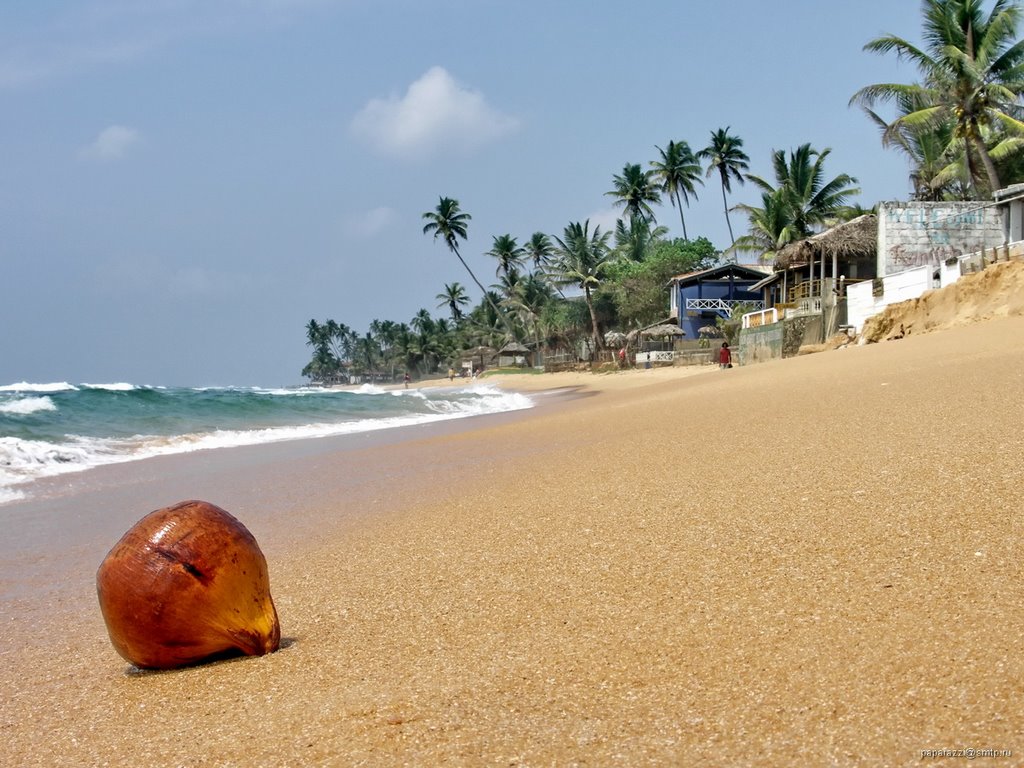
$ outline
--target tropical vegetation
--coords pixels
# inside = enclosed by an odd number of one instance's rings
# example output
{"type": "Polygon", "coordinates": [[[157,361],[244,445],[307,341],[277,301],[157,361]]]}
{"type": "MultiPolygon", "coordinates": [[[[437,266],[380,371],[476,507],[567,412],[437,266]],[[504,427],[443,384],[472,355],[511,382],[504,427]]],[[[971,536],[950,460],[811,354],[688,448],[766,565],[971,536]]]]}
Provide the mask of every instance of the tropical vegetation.
{"type": "Polygon", "coordinates": [[[1017,28],[1021,20],[1022,8],[1010,0],[997,0],[986,15],[983,0],[923,0],[922,47],[896,35],[885,35],[866,43],[865,50],[881,54],[895,53],[897,58],[914,64],[921,79],[911,84],[881,83],[864,87],[854,94],[850,103],[862,105],[882,131],[883,144],[900,149],[912,163],[911,176],[917,196],[923,199],[989,198],[1012,175],[1019,179],[1024,145],[1024,130],[1020,98],[1024,90],[1024,42],[1017,40],[1017,28]],[[896,116],[888,122],[872,109],[878,102],[894,104],[896,116]]]}
{"type": "MultiPolygon", "coordinates": [[[[562,352],[572,358],[601,358],[609,331],[630,332],[665,320],[668,313],[667,283],[675,275],[707,268],[745,252],[768,262],[780,248],[866,211],[851,202],[859,192],[854,176],[825,169],[832,152],[806,143],[770,153],[771,176],[752,174],[742,138],[729,126],[712,130],[707,145],[697,151],[677,136],[653,148],[650,163],[625,163],[606,192],[622,215],[607,231],[590,220],[568,222],[559,233],[495,234],[484,255],[494,260],[496,282],[485,287],[459,250],[468,239],[472,218],[455,198],[441,196],[433,209],[422,214],[424,234],[438,240],[457,258],[477,289],[472,294],[458,282],[443,284],[436,296],[438,317],[421,307],[408,321],[375,320],[361,333],[333,319],[308,321],[305,338],[312,354],[302,373],[314,381],[334,381],[367,374],[391,379],[403,372],[427,376],[457,365],[471,350],[527,349],[539,356],[562,352]],[[698,186],[716,176],[730,241],[719,250],[705,237],[689,235],[684,209],[698,199],[698,186]],[[660,205],[677,209],[683,237],[675,239],[657,217],[660,205]],[[748,182],[758,195],[756,201],[730,204],[730,196],[748,182]],[[735,237],[730,213],[745,213],[748,232],[735,237]]],[[[995,0],[986,14],[982,0],[922,0],[922,46],[891,34],[868,42],[865,51],[892,54],[915,65],[920,79],[911,84],[883,83],[862,87],[850,101],[863,108],[887,145],[906,156],[916,200],[984,199],[1004,185],[1024,180],[1024,123],[1020,98],[1024,90],[1024,42],[1016,40],[1022,9],[1012,0],[995,0]],[[893,115],[883,117],[879,104],[893,108],[893,115]]]]}
{"type": "Polygon", "coordinates": [[[775,184],[751,173],[745,177],[761,190],[761,206],[741,204],[736,208],[747,212],[750,224],[749,233],[739,238],[734,244],[733,249],[760,253],[762,259],[769,259],[785,245],[807,237],[820,229],[831,218],[841,218],[848,207],[849,198],[861,191],[855,187],[856,179],[843,173],[827,181],[823,163],[832,150],[817,151],[807,143],[786,154],[782,149],[772,153],[772,165],[775,176],[775,184]]]}

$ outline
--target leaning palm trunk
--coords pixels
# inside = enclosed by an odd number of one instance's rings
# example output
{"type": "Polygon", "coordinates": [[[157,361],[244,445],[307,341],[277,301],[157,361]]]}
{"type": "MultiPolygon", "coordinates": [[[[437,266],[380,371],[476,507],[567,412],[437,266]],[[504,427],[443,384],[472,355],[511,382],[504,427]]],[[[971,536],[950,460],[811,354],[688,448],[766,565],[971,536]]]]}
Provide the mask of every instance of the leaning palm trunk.
{"type": "Polygon", "coordinates": [[[505,314],[501,312],[491,299],[487,291],[476,277],[457,249],[453,247],[452,249],[455,254],[469,274],[471,278],[481,291],[485,299],[501,320],[507,331],[511,339],[514,339],[514,332],[505,314]]]}
{"type": "Polygon", "coordinates": [[[601,351],[605,348],[598,332],[598,322],[594,305],[592,299],[590,287],[585,285],[585,298],[591,318],[592,326],[592,336],[595,347],[595,351],[601,351]]]}

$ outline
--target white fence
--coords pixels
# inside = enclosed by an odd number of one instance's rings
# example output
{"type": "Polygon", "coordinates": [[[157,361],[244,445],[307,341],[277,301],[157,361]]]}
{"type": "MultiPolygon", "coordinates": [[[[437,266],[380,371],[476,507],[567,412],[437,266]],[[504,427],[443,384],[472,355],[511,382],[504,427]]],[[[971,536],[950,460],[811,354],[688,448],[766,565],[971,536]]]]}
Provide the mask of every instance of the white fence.
{"type": "Polygon", "coordinates": [[[668,351],[659,351],[637,352],[635,355],[635,365],[641,365],[657,363],[668,364],[673,363],[675,356],[674,352],[670,350],[668,351]]]}
{"type": "Polygon", "coordinates": [[[742,328],[745,329],[778,322],[779,318],[779,313],[778,308],[774,308],[764,309],[744,314],[741,318],[742,328]]]}
{"type": "Polygon", "coordinates": [[[925,291],[935,288],[943,288],[954,283],[964,274],[984,269],[989,264],[1005,260],[1024,257],[1024,243],[1016,242],[1008,245],[963,255],[956,260],[938,265],[926,265],[882,277],[882,295],[874,296],[877,280],[847,285],[848,309],[848,323],[859,333],[868,318],[883,311],[888,305],[920,297],[925,291]]]}
{"type": "Polygon", "coordinates": [[[847,322],[859,333],[867,319],[883,311],[886,306],[918,297],[933,287],[933,266],[925,265],[877,279],[849,285],[847,289],[847,322]],[[875,296],[875,286],[880,279],[882,286],[881,295],[875,296]]]}

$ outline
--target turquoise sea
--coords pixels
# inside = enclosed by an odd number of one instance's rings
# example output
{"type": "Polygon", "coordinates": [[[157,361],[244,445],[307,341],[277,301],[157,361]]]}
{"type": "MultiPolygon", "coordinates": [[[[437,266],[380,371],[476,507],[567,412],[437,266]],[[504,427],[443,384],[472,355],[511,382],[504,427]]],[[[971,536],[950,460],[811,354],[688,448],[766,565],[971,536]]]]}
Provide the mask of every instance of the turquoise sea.
{"type": "Polygon", "coordinates": [[[0,505],[31,496],[33,481],[45,477],[154,456],[286,440],[305,439],[360,432],[523,409],[533,406],[529,397],[484,385],[388,390],[369,385],[353,390],[310,388],[271,389],[234,387],[214,388],[179,388],[118,384],[20,383],[0,386],[0,505]]]}

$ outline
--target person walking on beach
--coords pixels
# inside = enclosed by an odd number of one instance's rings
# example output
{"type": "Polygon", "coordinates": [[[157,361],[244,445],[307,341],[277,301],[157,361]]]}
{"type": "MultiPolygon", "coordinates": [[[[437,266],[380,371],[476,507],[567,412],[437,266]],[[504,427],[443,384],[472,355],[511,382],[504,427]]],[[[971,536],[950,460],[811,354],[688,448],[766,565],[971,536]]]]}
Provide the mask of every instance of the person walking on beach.
{"type": "Polygon", "coordinates": [[[723,342],[720,351],[719,355],[720,369],[732,368],[731,357],[731,351],[728,342],[723,342]]]}
{"type": "Polygon", "coordinates": [[[409,388],[410,378],[409,372],[405,372],[404,377],[404,386],[407,390],[409,388]]]}

